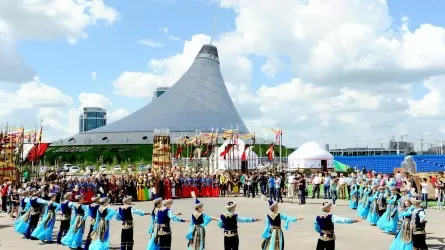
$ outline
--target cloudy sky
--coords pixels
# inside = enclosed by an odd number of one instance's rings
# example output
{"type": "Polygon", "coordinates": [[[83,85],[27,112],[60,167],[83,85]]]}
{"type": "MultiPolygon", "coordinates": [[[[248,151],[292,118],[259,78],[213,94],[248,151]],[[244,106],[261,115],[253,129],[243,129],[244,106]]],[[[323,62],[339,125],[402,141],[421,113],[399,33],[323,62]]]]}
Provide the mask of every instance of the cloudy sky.
{"type": "Polygon", "coordinates": [[[24,124],[28,129],[36,126],[43,117],[44,139],[51,140],[65,137],[78,132],[78,117],[80,108],[86,106],[100,106],[107,109],[111,121],[119,119],[149,103],[156,87],[171,86],[189,66],[202,45],[208,43],[212,34],[219,51],[223,75],[234,102],[249,128],[264,137],[274,138],[265,128],[281,126],[284,131],[283,144],[297,146],[306,141],[313,140],[339,147],[362,145],[377,146],[388,143],[389,138],[398,134],[419,145],[418,137],[430,143],[444,137],[445,73],[445,4],[438,0],[277,0],[134,0],[130,1],[112,0],[1,0],[0,8],[0,124],[24,124]],[[216,15],[217,21],[213,33],[212,24],[216,15]]]}

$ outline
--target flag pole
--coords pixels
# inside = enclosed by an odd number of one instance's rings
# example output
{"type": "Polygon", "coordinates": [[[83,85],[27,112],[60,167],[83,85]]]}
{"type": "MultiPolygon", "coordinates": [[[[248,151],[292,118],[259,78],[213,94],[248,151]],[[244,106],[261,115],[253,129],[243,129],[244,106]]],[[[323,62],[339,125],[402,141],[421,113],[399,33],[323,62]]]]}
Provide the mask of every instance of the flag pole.
{"type": "Polygon", "coordinates": [[[279,137],[279,157],[280,165],[280,169],[283,170],[282,161],[282,130],[280,124],[279,127],[279,134],[280,132],[279,137]]]}

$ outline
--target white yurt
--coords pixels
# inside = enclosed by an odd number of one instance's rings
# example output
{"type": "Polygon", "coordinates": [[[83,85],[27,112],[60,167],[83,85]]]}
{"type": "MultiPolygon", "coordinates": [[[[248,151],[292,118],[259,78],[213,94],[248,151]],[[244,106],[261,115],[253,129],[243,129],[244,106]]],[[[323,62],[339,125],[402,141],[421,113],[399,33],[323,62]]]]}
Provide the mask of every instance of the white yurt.
{"type": "Polygon", "coordinates": [[[215,170],[231,170],[229,169],[237,170],[241,170],[243,153],[245,153],[246,160],[248,169],[253,170],[257,168],[259,161],[258,155],[254,152],[251,147],[244,150],[245,146],[245,142],[238,138],[238,146],[234,146],[226,153],[226,157],[222,156],[221,155],[229,144],[233,144],[232,140],[227,140],[219,147],[214,149],[210,158],[210,166],[215,170]]]}
{"type": "Polygon", "coordinates": [[[306,143],[302,145],[288,156],[288,166],[290,170],[310,168],[313,169],[334,168],[334,159],[333,155],[326,150],[316,142],[311,141],[306,143]]]}

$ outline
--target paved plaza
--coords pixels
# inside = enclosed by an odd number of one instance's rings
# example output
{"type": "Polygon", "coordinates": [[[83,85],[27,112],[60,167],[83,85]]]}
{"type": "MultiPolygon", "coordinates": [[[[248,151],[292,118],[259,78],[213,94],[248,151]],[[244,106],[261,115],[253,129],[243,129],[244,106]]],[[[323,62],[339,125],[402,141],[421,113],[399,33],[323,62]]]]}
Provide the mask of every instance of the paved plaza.
{"type": "MultiPolygon", "coordinates": [[[[203,199],[205,212],[218,218],[220,213],[225,211],[224,206],[227,201],[235,201],[238,205],[237,212],[242,216],[260,217],[263,221],[255,223],[239,225],[240,241],[240,249],[260,249],[261,240],[265,215],[268,211],[267,201],[257,198],[250,198],[235,197],[231,198],[217,198],[203,199]]],[[[285,249],[315,249],[317,239],[317,235],[314,231],[313,226],[314,218],[318,212],[322,200],[308,200],[308,204],[302,206],[288,203],[280,204],[280,211],[290,216],[303,217],[304,220],[291,224],[289,231],[285,231],[285,249]]],[[[382,250],[388,249],[394,237],[383,233],[375,227],[371,227],[367,222],[363,222],[350,225],[336,225],[337,249],[382,250]]],[[[14,232],[11,220],[4,214],[0,214],[0,250],[15,249],[61,249],[68,248],[54,244],[44,244],[39,241],[22,240],[22,236],[14,232]]],[[[429,209],[426,211],[428,218],[428,239],[429,249],[445,249],[445,232],[444,228],[445,212],[429,209]]],[[[140,217],[135,214],[135,250],[142,250],[146,249],[148,239],[147,232],[150,216],[140,217]]],[[[211,250],[223,249],[223,235],[216,222],[211,222],[206,231],[206,249],[211,250]]],[[[188,223],[173,223],[173,240],[172,249],[186,249],[186,243],[185,236],[188,229],[188,223]]],[[[176,200],[173,206],[173,211],[183,213],[182,217],[189,217],[193,211],[193,199],[176,200]]],[[[120,239],[120,223],[114,220],[111,224],[111,249],[119,249],[120,239]]],[[[347,207],[347,201],[339,201],[337,206],[332,208],[335,215],[355,218],[355,212],[347,207]]],[[[136,202],[133,206],[145,211],[152,211],[152,202],[136,202]]],[[[53,235],[57,233],[59,222],[57,222],[53,235]]]]}

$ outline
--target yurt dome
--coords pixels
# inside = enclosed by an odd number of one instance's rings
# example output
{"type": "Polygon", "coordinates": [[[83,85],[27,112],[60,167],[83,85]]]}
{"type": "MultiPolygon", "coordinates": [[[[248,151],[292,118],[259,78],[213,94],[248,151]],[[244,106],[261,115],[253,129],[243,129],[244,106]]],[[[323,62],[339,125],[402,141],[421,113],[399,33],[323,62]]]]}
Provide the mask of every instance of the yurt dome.
{"type": "Polygon", "coordinates": [[[288,158],[288,166],[290,169],[315,168],[333,168],[333,163],[334,159],[333,155],[326,150],[317,143],[312,141],[311,141],[302,145],[295,151],[290,154],[288,158]]]}
{"type": "Polygon", "coordinates": [[[239,139],[236,140],[228,139],[218,148],[214,149],[210,158],[210,164],[213,169],[224,170],[242,170],[242,165],[247,163],[247,169],[252,170],[257,168],[259,160],[258,155],[254,152],[250,146],[246,144],[243,140],[239,139]],[[230,145],[237,144],[229,149],[230,145]],[[225,151],[225,157],[223,156],[225,151]]]}

